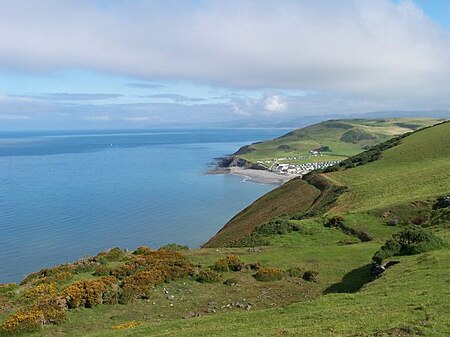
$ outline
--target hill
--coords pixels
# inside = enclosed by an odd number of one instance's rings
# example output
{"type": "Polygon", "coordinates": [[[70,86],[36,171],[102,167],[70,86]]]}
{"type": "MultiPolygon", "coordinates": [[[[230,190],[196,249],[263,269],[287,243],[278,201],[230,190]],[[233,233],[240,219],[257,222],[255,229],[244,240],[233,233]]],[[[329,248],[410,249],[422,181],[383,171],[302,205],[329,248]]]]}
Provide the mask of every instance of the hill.
{"type": "Polygon", "coordinates": [[[444,336],[450,334],[448,280],[450,276],[450,180],[448,175],[450,162],[450,123],[442,123],[387,142],[349,159],[347,163],[291,181],[261,198],[239,215],[209,244],[215,248],[188,250],[184,247],[172,245],[156,251],[141,246],[132,253],[117,248],[99,255],[41,271],[26,277],[20,285],[12,284],[0,286],[0,335],[49,336],[390,336],[444,336]]]}
{"type": "Polygon", "coordinates": [[[292,131],[276,139],[244,146],[233,155],[253,163],[259,163],[269,168],[274,162],[298,164],[309,162],[319,162],[343,160],[348,157],[359,153],[372,146],[398,135],[414,131],[424,127],[432,125],[439,121],[435,119],[423,119],[392,118],[388,119],[369,120],[365,119],[330,120],[292,131]],[[322,155],[318,156],[311,155],[311,151],[318,151],[322,155]]]}

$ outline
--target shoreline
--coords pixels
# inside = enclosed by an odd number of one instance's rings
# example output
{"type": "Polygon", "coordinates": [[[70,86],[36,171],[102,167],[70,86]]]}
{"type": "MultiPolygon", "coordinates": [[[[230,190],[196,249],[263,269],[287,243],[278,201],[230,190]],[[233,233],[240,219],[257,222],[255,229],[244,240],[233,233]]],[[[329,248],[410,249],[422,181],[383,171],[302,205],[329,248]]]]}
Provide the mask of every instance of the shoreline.
{"type": "Polygon", "coordinates": [[[281,185],[290,180],[298,176],[293,174],[287,175],[283,175],[266,170],[262,170],[250,169],[239,167],[229,167],[225,168],[217,168],[206,173],[209,174],[229,174],[244,177],[243,181],[247,182],[251,182],[264,184],[281,185]]]}

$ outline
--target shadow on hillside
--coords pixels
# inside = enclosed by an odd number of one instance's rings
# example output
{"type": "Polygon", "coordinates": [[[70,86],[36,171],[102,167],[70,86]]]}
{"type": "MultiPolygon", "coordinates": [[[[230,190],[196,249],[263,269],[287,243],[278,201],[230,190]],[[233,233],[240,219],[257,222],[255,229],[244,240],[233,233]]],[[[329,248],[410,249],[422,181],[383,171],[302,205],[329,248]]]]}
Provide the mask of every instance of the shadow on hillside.
{"type": "Polygon", "coordinates": [[[372,280],[371,274],[371,270],[372,264],[370,263],[359,268],[353,270],[346,274],[341,281],[341,282],[333,284],[329,287],[324,290],[323,294],[336,293],[352,293],[356,292],[361,289],[364,285],[372,280]]]}

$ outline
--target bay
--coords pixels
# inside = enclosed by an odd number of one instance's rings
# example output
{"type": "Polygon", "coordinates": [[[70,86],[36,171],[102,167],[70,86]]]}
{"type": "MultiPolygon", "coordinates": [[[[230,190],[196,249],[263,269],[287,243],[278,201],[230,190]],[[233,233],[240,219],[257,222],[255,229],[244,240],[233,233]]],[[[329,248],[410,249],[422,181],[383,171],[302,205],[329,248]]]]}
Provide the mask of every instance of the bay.
{"type": "Polygon", "coordinates": [[[244,182],[242,178],[229,175],[205,175],[214,158],[234,152],[241,146],[252,142],[273,138],[287,132],[281,129],[151,129],[144,130],[0,132],[0,283],[20,281],[25,275],[43,268],[70,261],[117,246],[130,249],[143,245],[155,248],[173,242],[198,247],[218,231],[232,216],[275,186],[244,182]]]}

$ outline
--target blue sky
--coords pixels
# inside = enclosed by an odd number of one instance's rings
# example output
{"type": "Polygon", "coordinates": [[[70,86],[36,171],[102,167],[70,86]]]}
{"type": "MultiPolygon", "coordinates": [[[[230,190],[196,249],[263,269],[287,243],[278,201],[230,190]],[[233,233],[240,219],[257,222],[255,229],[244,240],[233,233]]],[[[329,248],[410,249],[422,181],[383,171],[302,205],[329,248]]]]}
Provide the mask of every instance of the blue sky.
{"type": "Polygon", "coordinates": [[[355,0],[281,1],[256,0],[238,1],[104,1],[39,0],[32,3],[0,1],[0,129],[105,128],[136,128],[166,126],[199,126],[258,125],[258,121],[276,125],[283,121],[295,124],[305,118],[335,115],[344,116],[374,112],[404,111],[445,112],[450,110],[450,87],[447,80],[450,74],[450,1],[438,0],[390,1],[355,0]]]}

